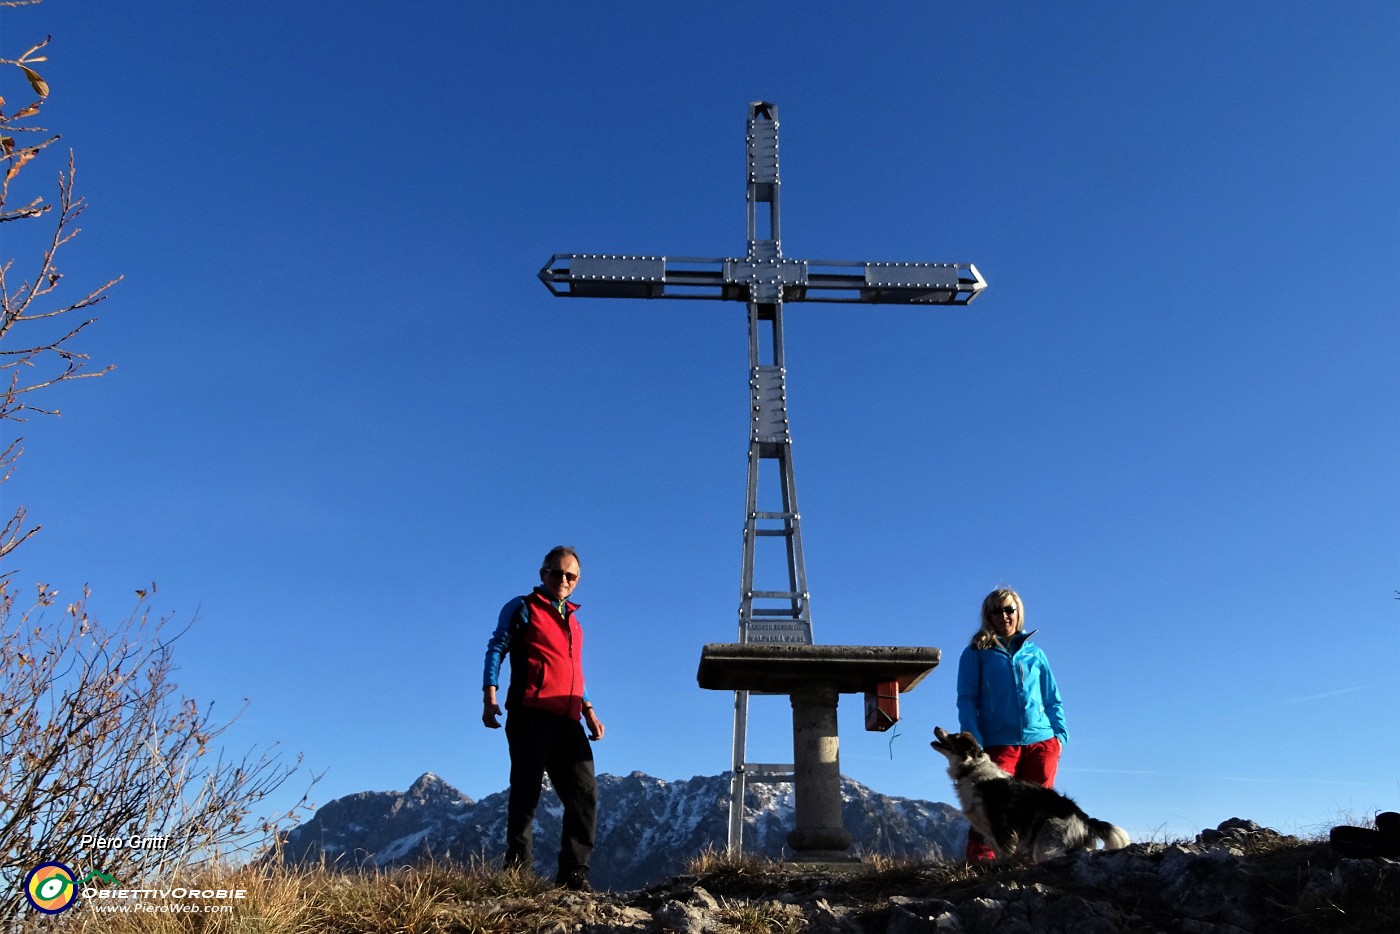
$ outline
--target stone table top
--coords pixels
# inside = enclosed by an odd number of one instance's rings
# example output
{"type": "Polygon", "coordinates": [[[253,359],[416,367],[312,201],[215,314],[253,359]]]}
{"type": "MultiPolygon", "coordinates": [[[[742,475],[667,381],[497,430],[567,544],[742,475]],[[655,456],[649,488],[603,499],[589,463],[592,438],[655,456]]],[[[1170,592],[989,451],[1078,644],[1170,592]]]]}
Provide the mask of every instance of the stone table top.
{"type": "Polygon", "coordinates": [[[900,693],[909,691],[940,663],[941,650],[931,647],[809,645],[765,643],[720,643],[703,645],[697,678],[700,688],[716,690],[740,690],[785,694],[802,687],[830,684],[840,693],[863,693],[882,682],[897,681],[900,693]]]}

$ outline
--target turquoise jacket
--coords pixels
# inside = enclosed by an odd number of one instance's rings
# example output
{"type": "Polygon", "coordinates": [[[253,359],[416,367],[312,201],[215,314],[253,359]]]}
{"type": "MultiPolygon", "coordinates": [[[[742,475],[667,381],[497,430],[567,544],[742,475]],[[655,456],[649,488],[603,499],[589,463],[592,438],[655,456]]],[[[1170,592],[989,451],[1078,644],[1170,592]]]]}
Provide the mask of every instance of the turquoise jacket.
{"type": "Polygon", "coordinates": [[[1063,746],[1068,737],[1060,694],[1047,658],[1038,646],[1028,643],[1034,631],[1013,636],[1009,647],[1001,644],[989,649],[978,650],[968,646],[960,656],[957,679],[957,701],[960,729],[971,733],[982,746],[1026,745],[1057,737],[1063,746]]]}

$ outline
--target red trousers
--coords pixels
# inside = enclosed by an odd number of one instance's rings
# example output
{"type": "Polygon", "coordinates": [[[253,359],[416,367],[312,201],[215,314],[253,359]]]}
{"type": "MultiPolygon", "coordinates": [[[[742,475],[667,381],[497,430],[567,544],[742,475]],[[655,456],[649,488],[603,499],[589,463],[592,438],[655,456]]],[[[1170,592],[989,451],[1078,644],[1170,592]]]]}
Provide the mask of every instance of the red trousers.
{"type": "MultiPolygon", "coordinates": [[[[1058,738],[1053,738],[1028,745],[994,746],[986,747],[985,751],[994,763],[1016,778],[1046,787],[1053,787],[1062,747],[1058,738]]],[[[985,842],[980,833],[970,829],[965,859],[969,864],[996,860],[995,850],[985,842]]]]}

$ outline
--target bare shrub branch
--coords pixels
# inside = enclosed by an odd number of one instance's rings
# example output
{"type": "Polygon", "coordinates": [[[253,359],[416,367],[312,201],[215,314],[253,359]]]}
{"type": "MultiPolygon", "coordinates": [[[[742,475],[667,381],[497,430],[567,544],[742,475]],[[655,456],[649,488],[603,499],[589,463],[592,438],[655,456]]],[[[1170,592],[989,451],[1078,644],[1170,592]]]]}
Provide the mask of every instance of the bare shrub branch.
{"type": "Polygon", "coordinates": [[[32,606],[17,610],[12,583],[0,583],[0,920],[14,917],[24,904],[21,882],[26,871],[60,854],[75,853],[82,836],[163,838],[164,848],[94,850],[87,865],[124,880],[145,879],[217,860],[235,859],[267,844],[276,828],[297,818],[307,808],[306,794],[288,813],[256,815],[262,802],[300,770],[300,759],[283,765],[276,747],[234,758],[215,750],[215,743],[237,719],[215,720],[212,704],[205,707],[178,693],[173,677],[173,646],[189,628],[172,631],[171,619],[151,617],[149,598],[155,586],[144,592],[134,612],[116,625],[104,625],[88,614],[88,595],[61,607],[56,590],[40,584],[32,606]]]}
{"type": "MultiPolygon", "coordinates": [[[[31,192],[18,197],[17,188],[33,176],[31,164],[60,138],[36,123],[51,88],[36,68],[48,61],[44,51],[51,39],[47,37],[15,58],[0,58],[0,75],[19,78],[34,100],[11,113],[0,96],[0,226],[21,221],[47,223],[32,255],[22,262],[14,257],[0,258],[0,421],[24,421],[29,414],[55,415],[59,412],[48,403],[35,401],[61,383],[101,376],[112,370],[111,366],[92,369],[89,356],[78,348],[78,337],[96,320],[85,313],[106,298],[120,276],[75,298],[60,290],[64,277],[59,265],[60,253],[82,230],[77,224],[88,204],[75,193],[75,158],[70,150],[66,171],[58,173],[56,206],[46,195],[31,192]],[[26,135],[37,140],[27,146],[17,141],[26,135]],[[80,318],[76,324],[61,323],[80,318]]],[[[21,505],[0,528],[0,559],[5,557],[39,529],[26,525],[27,509],[21,505]]],[[[7,479],[20,452],[19,438],[12,439],[0,461],[0,472],[7,479]]],[[[7,0],[0,8],[33,5],[27,0],[7,0]]],[[[6,244],[20,239],[7,236],[6,244]]]]}

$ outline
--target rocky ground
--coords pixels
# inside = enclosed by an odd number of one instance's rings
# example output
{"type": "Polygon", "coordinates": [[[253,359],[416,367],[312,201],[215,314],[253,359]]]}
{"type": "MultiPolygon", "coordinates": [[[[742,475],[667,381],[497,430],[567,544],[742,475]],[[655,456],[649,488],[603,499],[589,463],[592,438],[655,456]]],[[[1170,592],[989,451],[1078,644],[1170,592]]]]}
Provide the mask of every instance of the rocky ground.
{"type": "Polygon", "coordinates": [[[946,864],[872,863],[851,872],[742,862],[624,895],[551,893],[550,928],[588,933],[669,931],[681,934],[712,934],[804,931],[833,934],[902,934],[925,931],[1014,933],[1029,932],[1191,932],[1197,934],[1400,931],[1400,861],[1385,858],[1349,859],[1337,856],[1326,842],[1304,842],[1242,820],[1232,820],[1188,843],[1137,844],[1115,852],[1084,853],[1037,865],[1005,865],[976,871],[946,864]]]}

